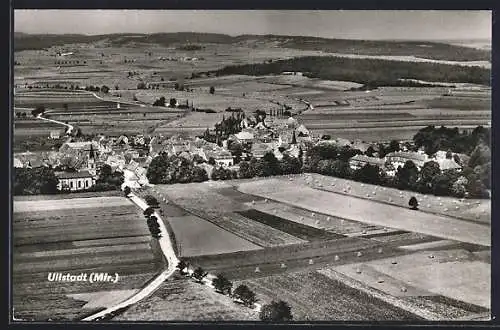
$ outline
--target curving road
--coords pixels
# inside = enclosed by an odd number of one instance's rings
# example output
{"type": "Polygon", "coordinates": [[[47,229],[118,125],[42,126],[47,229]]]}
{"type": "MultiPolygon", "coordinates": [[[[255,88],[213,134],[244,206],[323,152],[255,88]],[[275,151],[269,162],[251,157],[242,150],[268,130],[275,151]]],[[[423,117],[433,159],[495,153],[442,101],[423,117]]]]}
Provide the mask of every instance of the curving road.
{"type": "Polygon", "coordinates": [[[51,122],[66,126],[69,129],[65,132],[68,134],[69,134],[73,131],[74,127],[73,125],[67,124],[63,122],[55,120],[42,117],[42,114],[38,114],[37,119],[41,119],[42,120],[51,122]]]}
{"type": "MultiPolygon", "coordinates": [[[[160,227],[161,236],[158,240],[161,250],[168,263],[167,268],[159,275],[138,292],[124,301],[116,305],[107,307],[106,309],[81,320],[84,321],[97,321],[113,313],[140,301],[148,296],[158,289],[161,284],[173,274],[179,261],[173,249],[171,241],[164,223],[159,214],[155,211],[154,216],[158,217],[158,223],[160,227]]],[[[128,198],[143,210],[149,207],[146,202],[131,192],[128,198]]]]}

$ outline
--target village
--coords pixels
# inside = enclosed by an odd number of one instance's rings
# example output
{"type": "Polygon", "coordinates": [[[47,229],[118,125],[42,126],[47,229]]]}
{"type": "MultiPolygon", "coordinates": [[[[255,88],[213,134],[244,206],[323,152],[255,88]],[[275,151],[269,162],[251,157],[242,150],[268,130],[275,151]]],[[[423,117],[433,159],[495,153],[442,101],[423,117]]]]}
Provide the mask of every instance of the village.
{"type": "MultiPolygon", "coordinates": [[[[441,171],[454,170],[459,172],[470,157],[465,154],[453,153],[449,150],[439,150],[430,156],[426,154],[423,147],[415,148],[415,144],[407,141],[392,141],[388,144],[378,143],[366,143],[362,141],[350,141],[346,139],[312,135],[307,128],[293,117],[273,116],[258,111],[255,115],[246,117],[241,114],[223,119],[222,125],[231,122],[234,127],[229,130],[235,134],[220,134],[222,129],[216,125],[215,135],[211,135],[209,128],[202,136],[192,137],[152,135],[107,136],[103,135],[76,137],[69,137],[58,150],[14,153],[14,168],[32,168],[44,167],[53,169],[58,180],[57,190],[64,192],[86,191],[93,188],[97,182],[99,169],[107,164],[113,173],[122,174],[124,179],[122,186],[137,188],[148,185],[148,168],[154,158],[161,154],[180,157],[204,170],[208,179],[214,179],[214,169],[223,169],[238,173],[241,161],[260,160],[269,152],[280,162],[284,156],[298,159],[301,165],[306,162],[308,150],[314,147],[333,146],[353,151],[347,162],[351,171],[361,170],[366,165],[376,166],[389,177],[394,177],[398,169],[411,160],[420,171],[426,162],[435,161],[441,171]],[[385,149],[385,154],[381,158],[380,148],[385,149]]],[[[60,131],[54,130],[47,139],[60,139],[60,131]]]]}

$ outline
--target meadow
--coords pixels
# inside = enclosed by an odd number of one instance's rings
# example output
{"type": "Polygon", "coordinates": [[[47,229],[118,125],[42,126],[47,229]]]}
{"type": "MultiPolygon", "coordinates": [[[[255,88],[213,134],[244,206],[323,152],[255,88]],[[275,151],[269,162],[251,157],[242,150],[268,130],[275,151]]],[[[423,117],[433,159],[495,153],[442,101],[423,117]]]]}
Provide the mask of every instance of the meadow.
{"type": "Polygon", "coordinates": [[[122,197],[74,197],[69,199],[18,199],[14,201],[13,216],[13,298],[16,317],[31,320],[77,320],[114,302],[118,302],[133,294],[155,276],[163,266],[162,257],[151,238],[141,212],[130,202],[122,197]],[[48,281],[47,273],[56,272],[75,274],[97,272],[119,273],[118,283],[106,282],[64,282],[60,283],[48,281]]]}

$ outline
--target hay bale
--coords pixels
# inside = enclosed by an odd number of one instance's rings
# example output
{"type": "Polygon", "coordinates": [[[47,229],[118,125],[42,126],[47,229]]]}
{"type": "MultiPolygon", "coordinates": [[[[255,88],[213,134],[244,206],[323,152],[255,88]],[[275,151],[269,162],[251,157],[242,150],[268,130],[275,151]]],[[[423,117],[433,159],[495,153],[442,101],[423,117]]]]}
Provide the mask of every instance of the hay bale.
{"type": "Polygon", "coordinates": [[[279,266],[283,269],[287,267],[285,263],[281,263],[281,266],[279,266]]]}
{"type": "Polygon", "coordinates": [[[381,247],[378,249],[378,253],[383,253],[383,249],[381,247]]]}
{"type": "Polygon", "coordinates": [[[361,274],[362,272],[360,268],[357,268],[356,271],[357,274],[361,274]]]}
{"type": "Polygon", "coordinates": [[[334,259],[335,261],[339,261],[340,259],[341,258],[337,255],[335,255],[334,259]]]}
{"type": "Polygon", "coordinates": [[[313,259],[309,259],[309,263],[308,261],[309,265],[313,265],[314,263],[313,259]]]}
{"type": "Polygon", "coordinates": [[[357,252],[356,255],[357,257],[361,257],[363,255],[362,252],[357,252]]]}
{"type": "Polygon", "coordinates": [[[401,286],[401,292],[407,292],[407,288],[403,286],[402,288],[401,286]]]}
{"type": "Polygon", "coordinates": [[[260,273],[261,271],[259,267],[257,266],[255,269],[255,273],[260,273]]]}

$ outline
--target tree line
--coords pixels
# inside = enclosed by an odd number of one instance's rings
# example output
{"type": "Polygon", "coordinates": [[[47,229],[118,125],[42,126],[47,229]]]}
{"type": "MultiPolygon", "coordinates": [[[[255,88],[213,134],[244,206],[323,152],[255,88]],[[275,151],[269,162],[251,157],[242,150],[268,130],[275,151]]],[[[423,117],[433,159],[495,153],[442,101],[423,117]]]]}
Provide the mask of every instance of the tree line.
{"type": "MultiPolygon", "coordinates": [[[[219,273],[216,277],[212,279],[211,284],[218,293],[229,296],[235,301],[242,304],[247,307],[253,307],[258,300],[255,293],[246,284],[241,284],[233,290],[233,283],[223,274],[219,273]]],[[[283,300],[275,301],[274,300],[268,304],[263,305],[259,313],[259,317],[262,321],[269,322],[284,322],[293,320],[293,316],[291,312],[291,308],[289,304],[283,300]]],[[[186,270],[190,267],[189,263],[182,259],[181,259],[176,267],[180,275],[192,277],[196,282],[202,284],[208,273],[201,267],[197,267],[193,270],[191,276],[186,270]]]]}
{"type": "Polygon", "coordinates": [[[238,74],[249,75],[261,75],[278,74],[289,71],[298,71],[303,72],[304,76],[329,80],[354,81],[371,87],[386,86],[405,86],[409,83],[412,87],[415,82],[399,80],[403,79],[411,79],[438,82],[461,83],[465,82],[490,86],[490,79],[491,71],[487,68],[420,62],[409,62],[373,59],[359,59],[338,57],[316,56],[306,56],[290,59],[280,60],[267,63],[248,64],[227,66],[213,72],[217,76],[238,74]]]}

